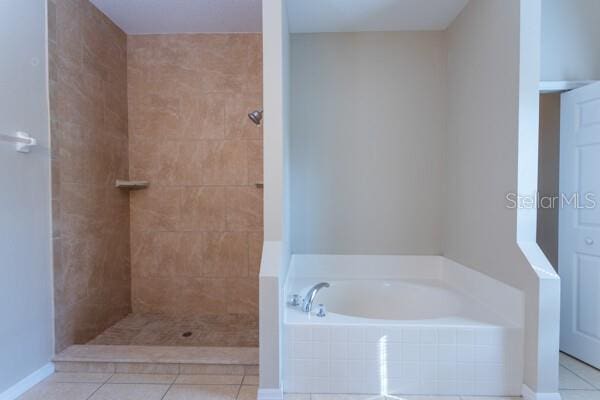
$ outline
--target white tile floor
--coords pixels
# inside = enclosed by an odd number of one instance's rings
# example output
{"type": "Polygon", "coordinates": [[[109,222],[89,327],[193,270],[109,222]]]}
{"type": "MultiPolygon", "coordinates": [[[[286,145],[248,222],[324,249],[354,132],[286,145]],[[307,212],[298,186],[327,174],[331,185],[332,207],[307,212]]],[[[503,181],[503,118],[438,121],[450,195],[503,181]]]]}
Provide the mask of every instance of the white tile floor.
{"type": "Polygon", "coordinates": [[[53,375],[20,397],[19,400],[197,400],[255,400],[257,393],[257,377],[253,376],[229,375],[190,375],[158,374],[62,373],[58,372],[53,375]]]}
{"type": "Polygon", "coordinates": [[[561,394],[563,400],[600,400],[600,371],[564,354],[560,353],[560,380],[559,385],[561,394]]]}
{"type": "MultiPolygon", "coordinates": [[[[228,375],[180,375],[160,374],[56,373],[20,397],[19,400],[256,400],[258,378],[254,376],[228,375]]],[[[584,364],[564,354],[560,354],[560,390],[563,400],[600,400],[600,371],[584,364]]],[[[364,395],[286,394],[286,400],[374,400],[375,396],[364,395]]],[[[514,400],[519,398],[451,396],[439,397],[415,396],[401,396],[394,399],[420,400],[514,400]]]]}

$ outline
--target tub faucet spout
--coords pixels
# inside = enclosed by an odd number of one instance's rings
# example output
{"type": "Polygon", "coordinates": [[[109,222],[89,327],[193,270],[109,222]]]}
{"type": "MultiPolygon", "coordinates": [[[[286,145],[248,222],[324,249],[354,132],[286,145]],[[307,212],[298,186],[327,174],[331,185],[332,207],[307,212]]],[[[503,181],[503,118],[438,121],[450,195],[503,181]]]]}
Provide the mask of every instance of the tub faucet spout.
{"type": "Polygon", "coordinates": [[[330,287],[330,284],[326,282],[322,282],[315,285],[310,289],[309,290],[305,297],[303,301],[302,310],[307,313],[311,312],[313,305],[314,300],[317,294],[322,288],[326,288],[330,287]]]}

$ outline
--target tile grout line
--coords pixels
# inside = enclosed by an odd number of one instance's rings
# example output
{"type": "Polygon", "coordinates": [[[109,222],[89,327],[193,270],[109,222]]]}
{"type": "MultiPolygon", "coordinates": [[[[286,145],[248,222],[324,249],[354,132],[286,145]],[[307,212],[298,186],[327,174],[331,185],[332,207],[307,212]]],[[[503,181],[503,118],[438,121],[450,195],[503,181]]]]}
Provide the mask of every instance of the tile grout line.
{"type": "Polygon", "coordinates": [[[165,392],[161,398],[161,400],[163,400],[167,395],[171,389],[174,385],[177,380],[177,379],[179,376],[178,374],[176,377],[171,384],[170,384],[165,392]]]}
{"type": "Polygon", "coordinates": [[[242,377],[241,383],[239,384],[237,392],[235,398],[237,400],[239,397],[241,390],[242,385],[245,377],[245,373],[242,377]]]}
{"type": "Polygon", "coordinates": [[[178,379],[181,374],[181,364],[179,364],[178,367],[178,372],[175,377],[175,378],[169,386],[161,398],[161,400],[163,400],[167,395],[173,386],[174,386],[178,379]]]}
{"type": "Polygon", "coordinates": [[[86,400],[90,400],[103,386],[105,386],[108,381],[113,377],[116,372],[116,368],[115,367],[115,372],[113,372],[109,375],[111,376],[95,390],[91,393],[89,397],[86,398],[86,400]]]}

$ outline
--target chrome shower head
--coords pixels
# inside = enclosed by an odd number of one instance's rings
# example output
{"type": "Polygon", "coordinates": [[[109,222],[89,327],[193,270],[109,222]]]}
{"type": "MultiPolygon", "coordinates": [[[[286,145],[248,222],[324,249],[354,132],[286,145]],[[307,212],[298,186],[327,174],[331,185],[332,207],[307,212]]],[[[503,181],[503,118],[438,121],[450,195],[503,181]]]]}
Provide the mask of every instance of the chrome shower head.
{"type": "Polygon", "coordinates": [[[248,114],[249,119],[257,125],[260,125],[262,120],[263,114],[263,110],[255,110],[248,114]]]}

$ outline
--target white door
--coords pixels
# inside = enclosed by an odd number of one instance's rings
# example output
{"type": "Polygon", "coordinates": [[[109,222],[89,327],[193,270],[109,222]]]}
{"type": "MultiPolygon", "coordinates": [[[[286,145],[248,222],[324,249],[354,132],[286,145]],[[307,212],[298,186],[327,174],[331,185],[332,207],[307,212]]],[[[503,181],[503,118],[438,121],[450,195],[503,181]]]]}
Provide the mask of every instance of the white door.
{"type": "Polygon", "coordinates": [[[595,83],[563,94],[561,100],[560,167],[560,191],[563,203],[559,211],[559,273],[562,284],[561,321],[561,350],[600,369],[600,83],[595,83]],[[579,203],[567,204],[573,194],[577,194],[579,203]]]}

